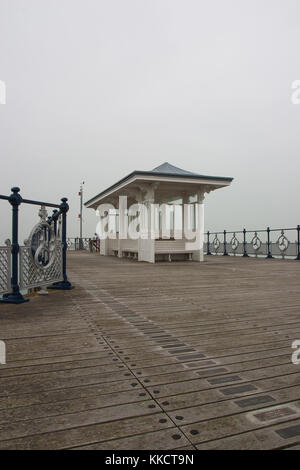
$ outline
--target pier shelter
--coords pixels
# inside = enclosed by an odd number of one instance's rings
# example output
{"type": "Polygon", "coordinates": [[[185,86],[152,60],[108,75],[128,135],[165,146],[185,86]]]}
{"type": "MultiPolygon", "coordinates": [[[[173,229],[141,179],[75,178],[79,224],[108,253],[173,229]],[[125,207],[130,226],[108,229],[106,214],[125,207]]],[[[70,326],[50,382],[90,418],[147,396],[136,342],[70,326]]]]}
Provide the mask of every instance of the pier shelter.
{"type": "Polygon", "coordinates": [[[157,260],[164,259],[169,261],[182,258],[197,261],[203,261],[204,223],[204,196],[212,191],[231,185],[233,178],[229,177],[212,176],[202,175],[181,169],[166,162],[150,171],[134,171],[100,193],[85,203],[85,207],[98,210],[101,223],[105,220],[111,231],[104,236],[100,236],[100,255],[115,255],[119,257],[132,257],[138,260],[153,263],[157,260]],[[132,227],[136,228],[137,234],[132,235],[132,227]]]}

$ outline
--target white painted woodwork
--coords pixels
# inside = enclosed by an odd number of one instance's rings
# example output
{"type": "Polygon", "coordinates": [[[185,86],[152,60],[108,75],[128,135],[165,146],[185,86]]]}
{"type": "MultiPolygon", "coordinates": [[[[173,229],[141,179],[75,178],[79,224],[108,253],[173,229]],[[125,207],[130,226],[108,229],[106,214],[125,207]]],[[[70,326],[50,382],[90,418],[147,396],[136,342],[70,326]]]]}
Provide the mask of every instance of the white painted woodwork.
{"type": "Polygon", "coordinates": [[[171,255],[176,253],[191,254],[194,261],[203,261],[204,257],[204,196],[208,193],[231,184],[231,178],[213,177],[204,176],[182,170],[166,163],[149,172],[135,172],[101,193],[86,204],[86,207],[97,209],[100,204],[112,204],[116,209],[111,216],[116,218],[112,223],[116,228],[116,239],[100,239],[100,254],[105,255],[116,254],[121,257],[130,253],[137,253],[139,261],[154,263],[156,254],[169,254],[171,260],[171,255]],[[184,215],[171,211],[171,216],[165,223],[163,217],[155,207],[156,204],[162,213],[168,213],[168,206],[162,207],[162,204],[178,203],[178,201],[183,204],[188,204],[192,201],[196,202],[194,212],[193,239],[184,239],[184,215]],[[135,240],[123,236],[127,229],[129,220],[134,219],[134,212],[128,216],[125,209],[125,201],[128,207],[140,204],[145,207],[152,208],[152,214],[142,215],[140,225],[139,238],[135,240]],[[168,237],[168,240],[161,240],[168,237]]]}

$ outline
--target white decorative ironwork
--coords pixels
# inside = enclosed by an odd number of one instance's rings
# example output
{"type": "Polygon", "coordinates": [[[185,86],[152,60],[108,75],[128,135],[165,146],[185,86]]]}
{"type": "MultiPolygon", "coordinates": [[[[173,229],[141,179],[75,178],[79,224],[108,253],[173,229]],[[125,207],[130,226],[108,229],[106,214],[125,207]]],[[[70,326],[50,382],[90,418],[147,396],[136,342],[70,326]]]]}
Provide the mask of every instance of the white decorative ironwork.
{"type": "Polygon", "coordinates": [[[48,285],[51,283],[58,282],[63,280],[62,271],[62,243],[57,242],[53,253],[54,253],[52,262],[47,267],[38,267],[33,261],[30,246],[24,246],[20,247],[20,288],[23,289],[44,286],[48,285]]]}
{"type": "Polygon", "coordinates": [[[220,241],[217,236],[216,234],[212,242],[212,244],[214,248],[215,252],[219,252],[218,251],[220,247],[220,241]]]}
{"type": "Polygon", "coordinates": [[[239,245],[239,242],[236,236],[236,233],[234,233],[232,239],[230,241],[230,245],[233,252],[235,254],[236,251],[239,245]]]}
{"type": "Polygon", "coordinates": [[[259,252],[258,251],[261,247],[262,246],[262,242],[258,236],[256,231],[254,235],[254,236],[251,241],[252,248],[253,248],[255,252],[259,252]]]}
{"type": "Polygon", "coordinates": [[[276,243],[282,255],[284,255],[288,248],[290,244],[289,240],[287,238],[284,234],[284,231],[282,230],[280,235],[276,243]]]}
{"type": "Polygon", "coordinates": [[[88,250],[89,248],[89,239],[85,238],[83,240],[83,249],[88,250]]]}
{"type": "Polygon", "coordinates": [[[11,252],[10,241],[6,239],[6,245],[8,245],[4,247],[0,247],[0,294],[5,294],[10,292],[11,290],[11,252]]]}
{"type": "Polygon", "coordinates": [[[54,231],[50,225],[46,222],[47,212],[43,205],[39,211],[40,221],[32,230],[28,239],[24,243],[25,246],[20,247],[20,288],[24,289],[43,286],[63,280],[62,261],[62,257],[63,249],[61,241],[56,238],[54,231]]]}
{"type": "Polygon", "coordinates": [[[68,238],[67,241],[67,249],[70,250],[89,250],[90,248],[90,244],[93,239],[91,238],[68,238]]]}

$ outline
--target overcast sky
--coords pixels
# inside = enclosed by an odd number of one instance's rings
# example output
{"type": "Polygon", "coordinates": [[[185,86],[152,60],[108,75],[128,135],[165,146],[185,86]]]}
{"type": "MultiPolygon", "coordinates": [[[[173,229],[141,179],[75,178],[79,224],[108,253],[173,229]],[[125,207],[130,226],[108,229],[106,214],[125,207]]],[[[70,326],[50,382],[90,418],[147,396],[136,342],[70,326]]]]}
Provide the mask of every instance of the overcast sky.
{"type": "MultiPolygon", "coordinates": [[[[291,104],[291,83],[300,78],[300,0],[0,0],[0,80],[6,81],[6,105],[0,104],[0,154],[1,158],[0,193],[9,195],[11,186],[20,185],[23,197],[56,202],[64,195],[70,200],[69,235],[76,236],[79,232],[78,212],[79,202],[78,193],[80,182],[85,179],[85,201],[135,169],[148,170],[166,161],[179,167],[199,173],[234,177],[233,186],[210,193],[206,199],[206,229],[262,228],[268,226],[293,226],[300,224],[299,201],[300,161],[300,105],[291,104]]],[[[10,234],[10,215],[7,202],[0,201],[0,245],[10,234]]],[[[26,236],[36,219],[35,208],[21,208],[22,238],[26,236]]],[[[95,232],[96,219],[93,210],[86,210],[84,235],[89,236],[95,232]]]]}

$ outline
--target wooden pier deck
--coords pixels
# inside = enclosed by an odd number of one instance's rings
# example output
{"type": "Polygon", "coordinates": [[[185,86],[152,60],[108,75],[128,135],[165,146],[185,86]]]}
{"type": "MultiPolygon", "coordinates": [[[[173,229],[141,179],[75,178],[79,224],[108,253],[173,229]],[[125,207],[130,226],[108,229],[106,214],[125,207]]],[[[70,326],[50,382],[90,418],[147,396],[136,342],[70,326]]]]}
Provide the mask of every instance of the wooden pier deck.
{"type": "Polygon", "coordinates": [[[148,264],[81,252],[69,253],[68,274],[77,289],[65,292],[51,291],[48,296],[35,296],[29,303],[17,306],[0,305],[0,339],[7,343],[7,365],[0,365],[0,449],[255,449],[300,448],[300,366],[291,362],[293,340],[300,340],[300,262],[215,256],[207,257],[204,263],[183,262],[148,264]]]}

